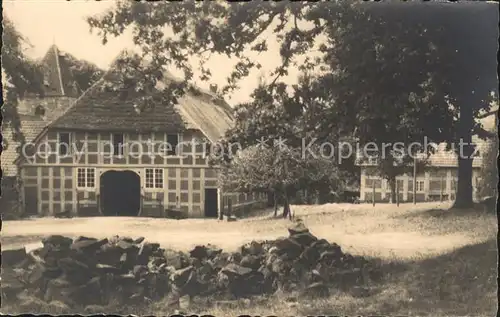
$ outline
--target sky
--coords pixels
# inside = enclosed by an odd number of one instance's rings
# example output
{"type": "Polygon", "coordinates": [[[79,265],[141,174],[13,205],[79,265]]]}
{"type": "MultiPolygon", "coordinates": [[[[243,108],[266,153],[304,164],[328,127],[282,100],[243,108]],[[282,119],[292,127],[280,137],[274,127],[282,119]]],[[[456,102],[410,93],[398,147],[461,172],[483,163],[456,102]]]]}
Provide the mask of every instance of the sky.
{"type": "MultiPolygon", "coordinates": [[[[111,61],[124,49],[134,49],[132,38],[130,31],[117,38],[110,38],[107,44],[103,45],[97,33],[92,34],[85,18],[92,15],[100,14],[113,6],[116,2],[110,1],[74,0],[70,1],[58,0],[8,0],[3,3],[4,10],[3,14],[12,20],[17,30],[28,40],[32,47],[26,50],[26,55],[33,58],[42,58],[52,44],[56,44],[60,50],[67,52],[78,58],[87,60],[106,70],[111,61]]],[[[256,70],[247,78],[240,82],[240,89],[226,99],[231,104],[248,101],[251,93],[258,84],[260,76],[267,74],[280,64],[279,45],[276,41],[269,40],[269,51],[255,56],[263,66],[260,70],[256,70]]],[[[197,82],[200,87],[207,89],[210,83],[217,84],[222,87],[235,62],[224,56],[212,56],[208,63],[213,75],[211,83],[197,82]]],[[[292,70],[286,81],[291,83],[295,81],[299,71],[292,70]]],[[[263,34],[267,37],[272,36],[263,34]]]]}

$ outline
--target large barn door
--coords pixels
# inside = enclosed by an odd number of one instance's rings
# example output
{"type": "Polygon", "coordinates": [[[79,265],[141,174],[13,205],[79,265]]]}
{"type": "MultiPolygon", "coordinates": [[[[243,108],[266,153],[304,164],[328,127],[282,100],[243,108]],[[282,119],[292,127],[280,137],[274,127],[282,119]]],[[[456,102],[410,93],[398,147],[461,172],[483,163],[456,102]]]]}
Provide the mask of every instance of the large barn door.
{"type": "Polygon", "coordinates": [[[104,215],[109,216],[137,216],[139,213],[141,205],[140,179],[139,175],[131,171],[107,171],[101,175],[100,182],[100,194],[101,210],[104,215]]]}
{"type": "Polygon", "coordinates": [[[205,217],[212,218],[217,218],[218,216],[218,194],[217,189],[213,188],[206,188],[205,191],[205,198],[204,211],[205,217]]]}
{"type": "Polygon", "coordinates": [[[38,214],[38,191],[36,187],[26,187],[25,185],[24,190],[24,200],[25,206],[24,204],[25,209],[24,212],[28,215],[34,215],[38,214]]]}

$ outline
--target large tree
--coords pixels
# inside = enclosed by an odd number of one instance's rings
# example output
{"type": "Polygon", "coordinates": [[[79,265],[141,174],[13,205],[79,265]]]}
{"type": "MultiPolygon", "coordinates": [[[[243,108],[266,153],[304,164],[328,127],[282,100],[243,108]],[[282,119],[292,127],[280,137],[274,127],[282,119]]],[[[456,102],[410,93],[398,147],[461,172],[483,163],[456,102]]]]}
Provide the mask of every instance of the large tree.
{"type": "Polygon", "coordinates": [[[307,73],[299,77],[297,84],[291,86],[294,91],[286,92],[287,85],[282,83],[276,84],[271,87],[263,80],[251,95],[253,101],[236,105],[234,109],[235,123],[233,127],[226,132],[226,141],[237,143],[242,147],[258,144],[265,140],[272,142],[280,139],[289,146],[297,148],[303,146],[305,142],[314,138],[323,141],[338,138],[334,130],[327,131],[320,133],[317,128],[322,120],[324,110],[328,107],[328,103],[321,102],[312,91],[311,78],[307,73]]]}
{"type": "Polygon", "coordinates": [[[499,144],[498,139],[494,139],[487,143],[487,147],[483,151],[482,156],[483,164],[481,168],[481,174],[478,193],[480,198],[492,197],[496,197],[498,193],[498,182],[499,178],[498,173],[498,166],[499,144]]]}
{"type": "MultiPolygon", "coordinates": [[[[291,172],[286,176],[296,180],[292,191],[288,190],[286,197],[279,186],[258,186],[261,190],[265,189],[275,194],[275,202],[277,197],[288,198],[299,191],[304,191],[306,200],[315,194],[319,200],[324,200],[333,190],[338,191],[335,178],[342,171],[342,178],[345,183],[352,183],[354,162],[354,156],[348,155],[349,148],[354,146],[345,140],[345,146],[341,148],[321,147],[321,141],[338,140],[334,130],[329,133],[319,133],[316,128],[326,104],[314,99],[315,95],[311,93],[311,78],[306,74],[299,78],[298,84],[293,85],[293,93],[287,93],[285,84],[276,84],[274,95],[263,79],[252,95],[253,102],[240,104],[235,107],[235,125],[227,131],[221,143],[226,145],[225,152],[229,153],[231,149],[239,148],[246,149],[245,155],[246,159],[233,162],[229,158],[224,162],[230,166],[234,163],[234,170],[241,164],[243,171],[250,171],[245,167],[253,164],[259,168],[274,170],[274,156],[280,156],[277,160],[281,162],[291,157],[285,156],[281,157],[281,153],[274,145],[279,144],[286,149],[294,149],[294,155],[302,155],[294,159],[304,164],[295,167],[306,174],[301,178],[291,172]],[[254,152],[263,146],[272,147],[261,152],[254,152]],[[266,156],[270,160],[268,164],[260,163],[266,156]],[[256,157],[251,159],[247,153],[255,153],[256,157]],[[305,173],[307,165],[310,169],[309,173],[305,173]],[[323,170],[317,166],[323,166],[323,170]]],[[[271,182],[273,177],[263,177],[271,182]]]]}
{"type": "MultiPolygon", "coordinates": [[[[39,62],[29,58],[25,55],[24,51],[30,44],[15,28],[13,22],[4,16],[3,26],[4,26],[2,41],[2,85],[3,91],[2,116],[2,124],[5,128],[12,129],[13,133],[13,141],[20,143],[18,149],[21,149],[25,141],[23,133],[21,129],[18,111],[17,109],[18,101],[30,94],[33,94],[42,97],[44,93],[43,84],[43,74],[44,70],[43,65],[39,62]]],[[[101,77],[104,72],[95,65],[84,60],[80,60],[69,54],[66,54],[66,59],[78,85],[84,91],[91,85],[101,77]]],[[[4,140],[5,145],[11,140],[4,140]]]]}
{"type": "MultiPolygon", "coordinates": [[[[490,106],[487,98],[492,90],[497,89],[496,64],[498,10],[496,4],[478,3],[386,3],[369,4],[357,2],[327,3],[297,3],[277,2],[228,4],[220,2],[147,3],[127,1],[118,3],[116,7],[101,16],[88,19],[91,27],[97,28],[105,41],[110,36],[120,36],[129,26],[133,29],[135,42],[152,61],[141,70],[148,76],[157,73],[159,67],[174,66],[183,70],[186,83],[193,79],[193,69],[188,56],[198,55],[203,63],[205,53],[217,53],[236,58],[238,62],[221,92],[228,92],[236,88],[238,80],[250,74],[250,70],[261,65],[248,53],[267,51],[267,41],[271,39],[279,42],[282,63],[271,75],[268,91],[274,101],[282,96],[283,78],[291,67],[297,67],[306,73],[320,63],[326,67],[326,72],[315,74],[313,85],[318,96],[308,99],[322,102],[324,107],[319,125],[314,127],[319,134],[352,135],[362,144],[369,142],[382,143],[422,141],[423,136],[434,142],[462,143],[459,149],[459,179],[456,207],[469,207],[472,203],[472,134],[479,134],[482,138],[488,135],[474,119],[477,114],[490,106]],[[318,59],[311,58],[315,52],[321,55],[318,59]]],[[[298,97],[291,112],[299,113],[311,103],[298,97]]],[[[201,79],[208,80],[211,74],[202,64],[198,69],[201,79]]],[[[300,89],[296,89],[295,95],[300,95],[300,89]]]]}
{"type": "Polygon", "coordinates": [[[237,192],[260,192],[275,194],[275,216],[277,212],[276,197],[283,197],[283,217],[291,217],[290,198],[301,190],[329,192],[344,189],[345,179],[334,161],[321,155],[316,147],[305,155],[300,148],[294,148],[278,143],[267,145],[263,144],[250,146],[238,152],[231,161],[213,159],[212,163],[218,165],[220,169],[219,182],[221,188],[237,192]]]}
{"type": "Polygon", "coordinates": [[[492,22],[496,15],[488,15],[485,7],[447,7],[440,5],[428,6],[417,4],[394,4],[388,5],[372,4],[364,6],[357,14],[343,14],[333,23],[329,25],[324,61],[329,67],[331,73],[320,77],[320,87],[330,87],[330,98],[336,101],[328,121],[336,125],[355,122],[361,132],[357,134],[361,145],[373,142],[378,145],[379,170],[389,181],[394,192],[395,177],[406,169],[411,160],[405,158],[415,156],[416,152],[433,153],[434,147],[406,147],[397,159],[389,151],[380,157],[384,143],[391,145],[401,142],[408,146],[415,141],[424,146],[425,141],[454,143],[456,152],[459,157],[459,182],[455,207],[469,207],[472,203],[472,156],[474,148],[471,137],[474,133],[484,138],[489,135],[476,120],[478,113],[490,107],[489,97],[492,90],[498,89],[495,70],[496,28],[492,22]],[[365,34],[368,28],[371,35],[365,34]]]}
{"type": "MultiPolygon", "coordinates": [[[[25,138],[22,131],[17,107],[19,99],[28,93],[43,94],[42,78],[40,75],[40,69],[38,64],[25,56],[24,51],[28,43],[15,28],[12,22],[4,15],[3,25],[2,48],[1,56],[2,60],[2,92],[1,121],[2,130],[12,129],[13,141],[19,144],[16,150],[21,154],[22,147],[25,143],[25,138]]],[[[15,215],[7,212],[12,206],[9,200],[2,200],[0,209],[2,209],[3,217],[7,217],[15,215]]],[[[20,184],[13,184],[15,191],[11,193],[15,198],[20,184]]],[[[8,145],[8,139],[1,143],[8,145]]],[[[0,152],[3,151],[2,145],[0,145],[0,152]]],[[[20,182],[19,177],[15,181],[20,182]]]]}
{"type": "Polygon", "coordinates": [[[12,129],[14,141],[21,143],[18,149],[19,150],[25,142],[24,136],[21,130],[19,115],[17,110],[18,100],[29,93],[43,95],[43,79],[40,66],[34,61],[26,57],[24,50],[29,43],[16,29],[11,20],[4,16],[3,24],[2,49],[2,86],[3,90],[2,117],[2,124],[8,128],[12,129]]]}
{"type": "Polygon", "coordinates": [[[81,60],[70,54],[66,53],[65,56],[65,60],[67,63],[78,86],[82,92],[87,90],[94,83],[102,77],[104,73],[104,71],[94,64],[85,60],[81,60]]]}

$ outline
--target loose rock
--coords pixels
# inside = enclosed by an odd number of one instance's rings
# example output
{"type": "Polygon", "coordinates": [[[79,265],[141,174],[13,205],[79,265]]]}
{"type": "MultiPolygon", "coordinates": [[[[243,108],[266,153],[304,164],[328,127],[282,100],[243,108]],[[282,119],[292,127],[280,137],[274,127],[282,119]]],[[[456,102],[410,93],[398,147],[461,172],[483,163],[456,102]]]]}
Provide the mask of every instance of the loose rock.
{"type": "Polygon", "coordinates": [[[289,234],[292,236],[297,234],[308,233],[309,231],[309,229],[302,223],[304,222],[297,222],[297,223],[288,228],[289,234]]]}
{"type": "Polygon", "coordinates": [[[2,298],[8,301],[16,301],[19,307],[29,308],[33,311],[42,311],[46,308],[62,313],[74,309],[83,310],[88,314],[104,312],[109,304],[118,305],[139,304],[154,300],[166,299],[171,309],[188,310],[193,297],[213,298],[229,300],[273,293],[279,290],[285,292],[290,291],[308,297],[327,297],[331,288],[337,288],[365,296],[364,285],[369,278],[382,278],[381,272],[372,263],[361,257],[354,257],[343,252],[337,244],[315,237],[301,221],[288,228],[289,237],[268,241],[253,241],[242,246],[238,252],[228,253],[212,245],[197,246],[188,253],[162,249],[159,244],[147,242],[144,238],[114,237],[107,239],[97,239],[89,237],[80,237],[74,240],[56,234],[43,240],[43,247],[26,254],[26,249],[2,251],[2,298]]]}
{"type": "Polygon", "coordinates": [[[18,264],[27,258],[26,248],[24,246],[23,248],[17,249],[6,250],[2,250],[1,254],[2,260],[2,266],[12,266],[16,264],[18,264]]]}
{"type": "Polygon", "coordinates": [[[316,282],[306,287],[302,294],[304,296],[313,298],[328,297],[329,295],[329,290],[327,286],[324,283],[320,282],[316,282]]]}

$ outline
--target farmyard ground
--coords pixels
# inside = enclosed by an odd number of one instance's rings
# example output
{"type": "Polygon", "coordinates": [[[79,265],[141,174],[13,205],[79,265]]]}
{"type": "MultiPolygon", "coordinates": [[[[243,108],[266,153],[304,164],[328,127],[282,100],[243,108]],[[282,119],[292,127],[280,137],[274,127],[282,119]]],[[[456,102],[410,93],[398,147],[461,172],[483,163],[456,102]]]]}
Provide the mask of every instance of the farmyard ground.
{"type": "MultiPolygon", "coordinates": [[[[385,279],[383,283],[368,286],[373,290],[373,296],[361,297],[335,291],[328,299],[308,301],[295,300],[292,294],[276,294],[273,298],[216,305],[194,301],[191,305],[189,313],[210,313],[216,316],[227,316],[240,314],[267,315],[342,314],[346,315],[363,314],[408,315],[460,315],[491,316],[497,311],[497,243],[497,215],[485,213],[479,210],[461,211],[449,211],[449,204],[426,203],[415,205],[410,204],[394,205],[380,204],[374,207],[368,205],[330,204],[318,206],[293,206],[296,218],[301,218],[314,235],[339,244],[345,252],[381,259],[384,263],[385,279]]],[[[113,235],[144,236],[148,241],[160,243],[162,247],[186,251],[198,244],[214,244],[229,251],[255,239],[271,239],[286,235],[290,221],[281,219],[273,219],[271,210],[233,223],[202,219],[172,220],[141,218],[112,218],[36,219],[20,221],[5,221],[2,226],[2,249],[26,245],[36,247],[42,237],[52,234],[59,234],[76,237],[82,235],[96,237],[108,237],[113,235]]],[[[154,303],[145,311],[120,311],[126,313],[163,315],[170,313],[164,310],[162,303],[154,303]]],[[[14,313],[15,308],[3,307],[2,313],[14,313]]]]}

